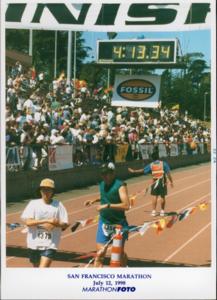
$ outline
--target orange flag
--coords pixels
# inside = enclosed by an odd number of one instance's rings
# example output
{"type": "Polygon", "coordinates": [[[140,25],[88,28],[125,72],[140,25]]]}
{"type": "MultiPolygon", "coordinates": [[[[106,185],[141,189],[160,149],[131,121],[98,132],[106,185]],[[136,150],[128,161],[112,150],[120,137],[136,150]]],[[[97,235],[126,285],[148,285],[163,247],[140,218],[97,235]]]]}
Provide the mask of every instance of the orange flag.
{"type": "Polygon", "coordinates": [[[151,226],[156,229],[156,233],[159,234],[163,231],[163,229],[159,221],[157,221],[151,226]]]}
{"type": "Polygon", "coordinates": [[[206,202],[202,202],[204,203],[200,203],[198,206],[201,211],[203,211],[207,209],[208,207],[208,203],[206,202]]]}

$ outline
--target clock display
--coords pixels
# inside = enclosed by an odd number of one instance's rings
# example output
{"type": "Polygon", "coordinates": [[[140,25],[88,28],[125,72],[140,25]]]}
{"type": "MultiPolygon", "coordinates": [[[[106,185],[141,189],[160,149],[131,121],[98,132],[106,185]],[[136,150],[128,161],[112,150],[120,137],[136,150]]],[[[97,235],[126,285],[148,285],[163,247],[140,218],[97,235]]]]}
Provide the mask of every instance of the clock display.
{"type": "Polygon", "coordinates": [[[130,40],[108,41],[98,41],[98,55],[97,57],[98,63],[102,63],[123,64],[123,63],[130,64],[147,64],[172,63],[176,63],[177,45],[177,40],[173,39],[174,40],[139,40],[134,41],[130,40]]]}

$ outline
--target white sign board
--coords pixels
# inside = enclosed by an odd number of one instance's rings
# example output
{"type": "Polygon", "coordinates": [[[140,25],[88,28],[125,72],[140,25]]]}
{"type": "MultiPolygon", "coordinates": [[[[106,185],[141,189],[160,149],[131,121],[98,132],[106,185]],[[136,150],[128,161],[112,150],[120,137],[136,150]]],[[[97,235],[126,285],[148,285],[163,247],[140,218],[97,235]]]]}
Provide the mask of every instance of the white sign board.
{"type": "Polygon", "coordinates": [[[50,146],[49,149],[48,154],[49,152],[49,170],[51,171],[58,170],[62,170],[66,169],[73,168],[73,164],[72,155],[73,148],[72,145],[58,145],[56,146],[50,146]]]}
{"type": "Polygon", "coordinates": [[[136,107],[140,107],[157,108],[159,105],[160,81],[161,76],[155,75],[117,75],[115,79],[114,92],[112,98],[112,105],[115,106],[136,107]]]}

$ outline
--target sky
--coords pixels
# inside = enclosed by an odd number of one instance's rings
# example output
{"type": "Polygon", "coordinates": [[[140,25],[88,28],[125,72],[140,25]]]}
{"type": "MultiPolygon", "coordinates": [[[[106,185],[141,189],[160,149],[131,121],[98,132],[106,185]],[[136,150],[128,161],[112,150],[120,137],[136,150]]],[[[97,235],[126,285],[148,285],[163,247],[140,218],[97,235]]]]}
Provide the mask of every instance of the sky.
{"type": "MultiPolygon", "coordinates": [[[[115,38],[115,40],[122,39],[135,39],[141,37],[142,35],[146,38],[152,38],[156,39],[167,38],[178,38],[180,42],[181,48],[183,54],[195,52],[200,52],[204,54],[204,60],[206,60],[208,65],[210,65],[211,53],[211,34],[210,30],[196,30],[198,31],[166,32],[130,32],[132,33],[124,32],[119,32],[115,38]]],[[[96,48],[97,40],[108,40],[107,32],[84,32],[83,37],[85,40],[85,45],[91,47],[93,51],[89,51],[89,59],[86,61],[91,61],[96,58],[96,48]]]]}

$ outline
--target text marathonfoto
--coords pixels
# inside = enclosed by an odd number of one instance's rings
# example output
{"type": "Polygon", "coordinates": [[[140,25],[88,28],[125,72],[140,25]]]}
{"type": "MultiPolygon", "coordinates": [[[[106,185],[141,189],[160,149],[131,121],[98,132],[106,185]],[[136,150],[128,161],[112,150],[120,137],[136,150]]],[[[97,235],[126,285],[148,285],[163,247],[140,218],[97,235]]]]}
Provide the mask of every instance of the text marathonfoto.
{"type": "Polygon", "coordinates": [[[86,273],[78,274],[74,273],[76,274],[70,273],[72,274],[67,274],[68,279],[80,279],[78,278],[85,279],[151,279],[152,277],[152,275],[150,274],[108,274],[104,273],[100,274],[92,274],[86,273]]]}
{"type": "Polygon", "coordinates": [[[136,288],[134,287],[83,287],[82,290],[82,292],[135,292],[136,290],[136,288]]]}

